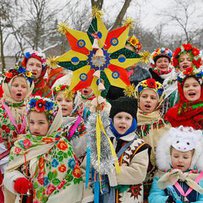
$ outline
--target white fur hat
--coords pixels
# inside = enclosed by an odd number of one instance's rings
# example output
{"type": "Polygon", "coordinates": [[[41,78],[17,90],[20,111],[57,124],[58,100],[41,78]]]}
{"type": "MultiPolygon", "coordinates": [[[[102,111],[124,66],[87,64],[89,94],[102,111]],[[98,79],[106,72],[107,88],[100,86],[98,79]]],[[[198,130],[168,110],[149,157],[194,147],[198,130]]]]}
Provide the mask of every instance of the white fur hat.
{"type": "Polygon", "coordinates": [[[195,130],[191,127],[185,127],[181,126],[177,128],[172,128],[162,137],[158,143],[156,151],[156,157],[157,165],[160,170],[166,171],[170,169],[171,167],[171,161],[170,150],[171,146],[175,148],[176,150],[184,152],[187,151],[194,149],[195,150],[193,156],[191,166],[190,168],[193,169],[203,170],[203,138],[202,131],[200,130],[195,130]]]}

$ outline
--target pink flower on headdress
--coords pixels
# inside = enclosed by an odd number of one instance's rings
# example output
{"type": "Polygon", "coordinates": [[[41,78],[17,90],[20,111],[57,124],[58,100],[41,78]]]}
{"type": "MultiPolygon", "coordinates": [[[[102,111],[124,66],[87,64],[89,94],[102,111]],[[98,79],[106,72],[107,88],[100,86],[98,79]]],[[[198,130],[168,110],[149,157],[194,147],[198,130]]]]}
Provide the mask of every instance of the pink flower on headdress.
{"type": "Polygon", "coordinates": [[[148,87],[150,88],[154,88],[155,89],[157,87],[156,82],[154,79],[150,78],[151,79],[147,79],[146,82],[148,87]]]}

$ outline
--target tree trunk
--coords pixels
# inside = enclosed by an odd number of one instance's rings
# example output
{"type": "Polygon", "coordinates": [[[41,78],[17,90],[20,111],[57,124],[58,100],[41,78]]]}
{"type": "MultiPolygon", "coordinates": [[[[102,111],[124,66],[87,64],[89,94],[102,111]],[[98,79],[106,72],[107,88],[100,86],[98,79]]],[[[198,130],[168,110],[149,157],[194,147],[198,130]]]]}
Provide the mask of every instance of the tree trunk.
{"type": "Polygon", "coordinates": [[[103,0],[91,0],[92,9],[94,7],[95,7],[99,9],[100,11],[102,8],[103,4],[103,0]]]}
{"type": "Polygon", "coordinates": [[[3,35],[3,31],[1,25],[1,21],[0,24],[0,46],[1,56],[2,70],[2,75],[5,71],[6,66],[5,61],[4,50],[3,35]]]}
{"type": "Polygon", "coordinates": [[[125,3],[124,3],[122,8],[119,13],[113,26],[111,29],[112,30],[120,26],[121,26],[122,21],[130,4],[132,0],[125,0],[125,3]]]}

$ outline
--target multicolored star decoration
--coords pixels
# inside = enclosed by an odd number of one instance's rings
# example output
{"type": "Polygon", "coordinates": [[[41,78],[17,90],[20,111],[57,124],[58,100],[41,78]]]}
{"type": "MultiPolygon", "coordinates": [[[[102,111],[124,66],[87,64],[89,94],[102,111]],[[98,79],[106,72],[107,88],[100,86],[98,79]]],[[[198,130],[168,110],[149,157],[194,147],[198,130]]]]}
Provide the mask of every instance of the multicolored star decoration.
{"type": "Polygon", "coordinates": [[[87,33],[80,31],[74,30],[69,28],[63,23],[59,24],[59,31],[66,35],[66,36],[71,48],[68,52],[54,59],[52,59],[51,64],[56,63],[60,66],[73,71],[73,78],[70,86],[70,90],[76,91],[83,88],[90,86],[93,90],[95,95],[98,96],[104,91],[108,91],[110,85],[116,86],[124,89],[131,84],[127,76],[127,72],[125,69],[140,61],[142,56],[129,50],[125,46],[129,31],[132,22],[128,21],[121,27],[111,31],[108,31],[101,19],[101,11],[95,11],[93,19],[88,29],[87,33]]]}
{"type": "MultiPolygon", "coordinates": [[[[140,61],[143,61],[143,56],[130,50],[125,47],[132,21],[127,21],[123,26],[111,31],[108,31],[101,18],[101,12],[95,9],[93,11],[93,19],[86,33],[81,31],[73,30],[63,23],[59,24],[59,31],[64,34],[65,34],[71,49],[62,55],[48,61],[53,66],[59,65],[69,70],[73,71],[73,75],[69,90],[74,92],[86,87],[91,87],[98,99],[102,96],[102,93],[107,92],[110,86],[111,85],[125,89],[130,86],[130,82],[127,73],[126,69],[131,66],[140,61]]],[[[100,166],[101,148],[101,136],[105,136],[108,141],[111,151],[117,173],[120,170],[116,154],[113,146],[104,128],[101,117],[100,112],[97,112],[96,123],[96,132],[95,141],[97,150],[98,164],[100,166]]],[[[87,160],[89,156],[87,150],[87,160]]],[[[85,180],[89,180],[87,176],[85,180]]],[[[100,173],[99,170],[96,172],[100,173]]]]}

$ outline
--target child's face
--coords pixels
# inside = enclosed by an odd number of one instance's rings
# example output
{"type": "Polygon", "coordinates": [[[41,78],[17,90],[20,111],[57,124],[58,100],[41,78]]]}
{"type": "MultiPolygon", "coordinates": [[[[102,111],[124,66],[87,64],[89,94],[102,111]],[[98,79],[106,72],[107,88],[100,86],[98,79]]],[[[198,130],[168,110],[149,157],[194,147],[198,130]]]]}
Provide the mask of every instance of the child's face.
{"type": "Polygon", "coordinates": [[[44,112],[41,112],[31,111],[29,117],[29,128],[32,135],[39,136],[45,136],[47,134],[49,127],[49,123],[46,116],[44,112]]]}
{"type": "Polygon", "coordinates": [[[64,97],[64,93],[65,92],[61,91],[57,94],[56,98],[56,102],[57,100],[58,104],[59,102],[62,108],[62,113],[63,117],[69,116],[71,113],[73,109],[73,100],[67,99],[64,97]]]}
{"type": "Polygon", "coordinates": [[[158,104],[158,100],[159,100],[157,93],[156,93],[151,89],[146,89],[144,90],[143,90],[140,96],[139,103],[139,107],[142,111],[146,113],[150,113],[154,111],[158,104]]]}
{"type": "Polygon", "coordinates": [[[14,78],[14,79],[11,84],[10,91],[10,92],[12,99],[13,99],[18,102],[23,101],[26,96],[28,89],[27,83],[25,78],[21,77],[18,77],[14,78]]]}
{"type": "Polygon", "coordinates": [[[187,151],[188,152],[183,152],[179,151],[174,148],[172,148],[171,154],[171,158],[172,168],[175,169],[179,169],[184,172],[185,171],[186,171],[190,168],[192,160],[193,154],[193,150],[187,151]]]}
{"type": "Polygon", "coordinates": [[[192,66],[192,59],[190,55],[191,54],[181,54],[179,58],[179,65],[180,71],[183,71],[187,68],[192,66]]]}
{"type": "Polygon", "coordinates": [[[32,72],[33,76],[35,79],[39,78],[42,72],[42,63],[38,60],[35,58],[32,58],[28,59],[26,66],[26,69],[32,72]]]}
{"type": "Polygon", "coordinates": [[[131,127],[133,118],[129,113],[125,112],[120,112],[118,113],[114,116],[113,121],[114,126],[118,133],[122,135],[123,134],[131,127]]]}
{"type": "Polygon", "coordinates": [[[186,79],[183,86],[183,91],[185,98],[189,101],[195,101],[199,99],[201,95],[201,86],[198,81],[194,78],[192,77],[190,77],[186,79]]]}
{"type": "Polygon", "coordinates": [[[155,64],[157,69],[161,71],[168,71],[169,66],[169,62],[170,63],[168,58],[164,57],[159,57],[161,58],[158,58],[155,64]]]}
{"type": "Polygon", "coordinates": [[[87,97],[88,96],[92,94],[93,90],[89,87],[81,89],[81,93],[82,95],[87,97]]]}

